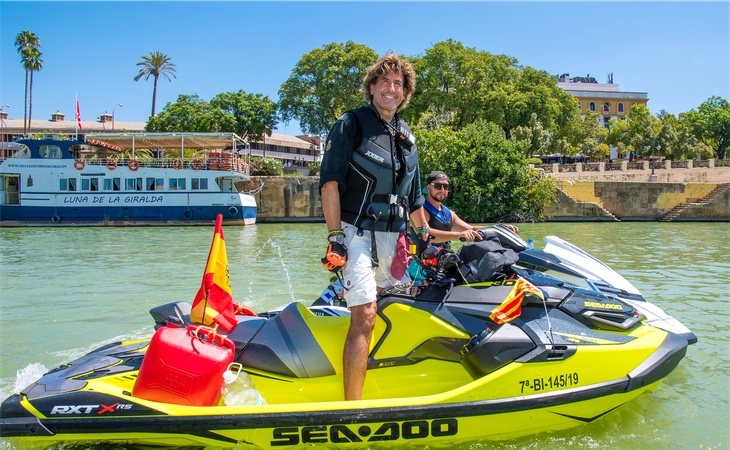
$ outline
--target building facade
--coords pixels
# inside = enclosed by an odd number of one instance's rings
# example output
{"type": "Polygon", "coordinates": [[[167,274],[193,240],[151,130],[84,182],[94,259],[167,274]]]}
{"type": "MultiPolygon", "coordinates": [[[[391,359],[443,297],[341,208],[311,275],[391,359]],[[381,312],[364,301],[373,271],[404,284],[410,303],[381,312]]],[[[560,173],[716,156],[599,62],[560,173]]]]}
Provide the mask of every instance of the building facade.
{"type": "Polygon", "coordinates": [[[613,84],[612,76],[609,76],[609,83],[603,84],[598,83],[595,78],[589,76],[583,77],[571,77],[567,74],[562,74],[558,80],[558,86],[576,98],[580,105],[581,113],[595,112],[600,115],[603,124],[607,124],[611,118],[625,118],[633,107],[640,105],[647,105],[648,97],[646,92],[637,92],[621,91],[618,84],[613,84]]]}
{"type": "MultiPolygon", "coordinates": [[[[58,111],[51,114],[50,120],[32,119],[28,131],[28,135],[74,135],[78,134],[82,138],[87,133],[115,132],[141,132],[145,130],[146,122],[115,121],[112,115],[108,113],[101,114],[97,121],[80,120],[80,128],[76,120],[67,120],[64,113],[58,111]]],[[[7,112],[3,111],[0,114],[0,142],[13,142],[23,137],[23,119],[16,119],[8,118],[7,112]]]]}

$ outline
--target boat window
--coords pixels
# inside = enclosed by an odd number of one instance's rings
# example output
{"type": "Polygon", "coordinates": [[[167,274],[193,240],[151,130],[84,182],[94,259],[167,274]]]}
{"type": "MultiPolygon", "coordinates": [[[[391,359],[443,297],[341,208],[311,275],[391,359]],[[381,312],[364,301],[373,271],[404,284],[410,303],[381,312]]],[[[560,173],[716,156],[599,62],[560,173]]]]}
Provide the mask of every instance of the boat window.
{"type": "Polygon", "coordinates": [[[68,191],[77,191],[77,179],[75,178],[69,178],[68,181],[68,191]]]}
{"type": "Polygon", "coordinates": [[[12,156],[15,158],[31,158],[31,152],[29,148],[29,147],[24,144],[19,144],[18,148],[14,155],[12,156]]]}
{"type": "Polygon", "coordinates": [[[84,191],[88,191],[90,186],[89,179],[87,178],[82,178],[81,183],[81,190],[84,191]]]}
{"type": "Polygon", "coordinates": [[[39,152],[41,157],[47,159],[62,159],[62,152],[59,146],[53,145],[40,145],[39,148],[39,152]]]}
{"type": "Polygon", "coordinates": [[[164,179],[162,178],[146,178],[146,190],[153,191],[160,191],[164,190],[164,179]]]}
{"type": "Polygon", "coordinates": [[[63,178],[58,181],[60,182],[59,189],[61,191],[67,191],[68,189],[68,179],[63,178]]]}
{"type": "Polygon", "coordinates": [[[171,178],[169,181],[169,190],[185,190],[186,184],[186,179],[184,178],[171,178]]]}
{"type": "Polygon", "coordinates": [[[125,179],[125,190],[138,191],[142,191],[144,186],[143,182],[143,178],[139,177],[140,178],[129,178],[125,179]]]}
{"type": "Polygon", "coordinates": [[[99,191],[99,179],[95,177],[89,179],[90,181],[90,190],[93,191],[99,191]]]}
{"type": "Polygon", "coordinates": [[[115,191],[120,191],[121,189],[121,178],[113,178],[112,181],[112,190],[115,191]]]}
{"type": "Polygon", "coordinates": [[[191,181],[191,189],[194,190],[207,190],[208,188],[208,179],[206,178],[192,178],[191,181]]]}

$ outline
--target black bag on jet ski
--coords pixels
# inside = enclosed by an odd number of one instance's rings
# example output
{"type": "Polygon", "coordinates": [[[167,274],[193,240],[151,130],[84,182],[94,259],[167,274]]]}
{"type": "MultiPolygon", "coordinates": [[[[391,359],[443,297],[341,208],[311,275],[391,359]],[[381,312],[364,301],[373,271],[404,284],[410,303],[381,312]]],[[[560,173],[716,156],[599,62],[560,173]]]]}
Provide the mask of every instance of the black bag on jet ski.
{"type": "Polygon", "coordinates": [[[470,244],[464,245],[457,254],[464,265],[461,270],[465,280],[469,283],[474,283],[487,281],[498,278],[504,268],[510,266],[518,261],[518,255],[514,250],[504,247],[497,236],[486,236],[483,240],[470,244]]]}

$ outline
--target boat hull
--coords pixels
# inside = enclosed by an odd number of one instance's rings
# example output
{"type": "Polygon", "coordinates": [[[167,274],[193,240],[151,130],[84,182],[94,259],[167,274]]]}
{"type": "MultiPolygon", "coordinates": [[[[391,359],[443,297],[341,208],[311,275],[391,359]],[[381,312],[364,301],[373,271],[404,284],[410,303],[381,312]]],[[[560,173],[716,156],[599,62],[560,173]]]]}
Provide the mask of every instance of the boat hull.
{"type": "Polygon", "coordinates": [[[210,225],[218,214],[223,214],[223,224],[234,225],[252,225],[256,223],[257,208],[254,201],[252,205],[181,206],[152,206],[114,207],[59,207],[27,206],[0,206],[0,226],[10,227],[31,226],[127,226],[210,225]]]}

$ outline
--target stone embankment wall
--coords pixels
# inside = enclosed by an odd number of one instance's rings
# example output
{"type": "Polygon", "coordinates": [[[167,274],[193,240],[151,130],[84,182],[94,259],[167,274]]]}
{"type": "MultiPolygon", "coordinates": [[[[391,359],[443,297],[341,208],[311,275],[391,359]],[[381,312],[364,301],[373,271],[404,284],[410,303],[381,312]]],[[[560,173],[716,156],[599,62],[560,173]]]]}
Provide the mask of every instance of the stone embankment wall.
{"type": "Polygon", "coordinates": [[[319,192],[319,177],[286,177],[252,177],[251,181],[243,184],[241,189],[254,193],[258,208],[257,221],[262,222],[320,222],[324,220],[321,199],[319,192]]]}
{"type": "MultiPolygon", "coordinates": [[[[566,180],[558,181],[561,188],[557,204],[550,206],[546,211],[547,221],[601,221],[630,220],[653,221],[660,220],[674,210],[678,211],[674,221],[730,221],[730,178],[724,183],[633,182],[566,180]],[[711,193],[715,197],[706,199],[711,193]]],[[[252,181],[242,184],[241,189],[255,193],[258,209],[258,222],[323,222],[322,206],[318,186],[319,177],[252,177],[252,181]]]]}
{"type": "Polygon", "coordinates": [[[547,220],[619,220],[626,221],[635,220],[652,221],[661,219],[677,207],[682,210],[673,221],[692,221],[696,220],[719,221],[730,221],[730,188],[724,183],[669,183],[645,182],[583,181],[564,181],[559,183],[561,191],[558,203],[546,209],[547,220]]]}

